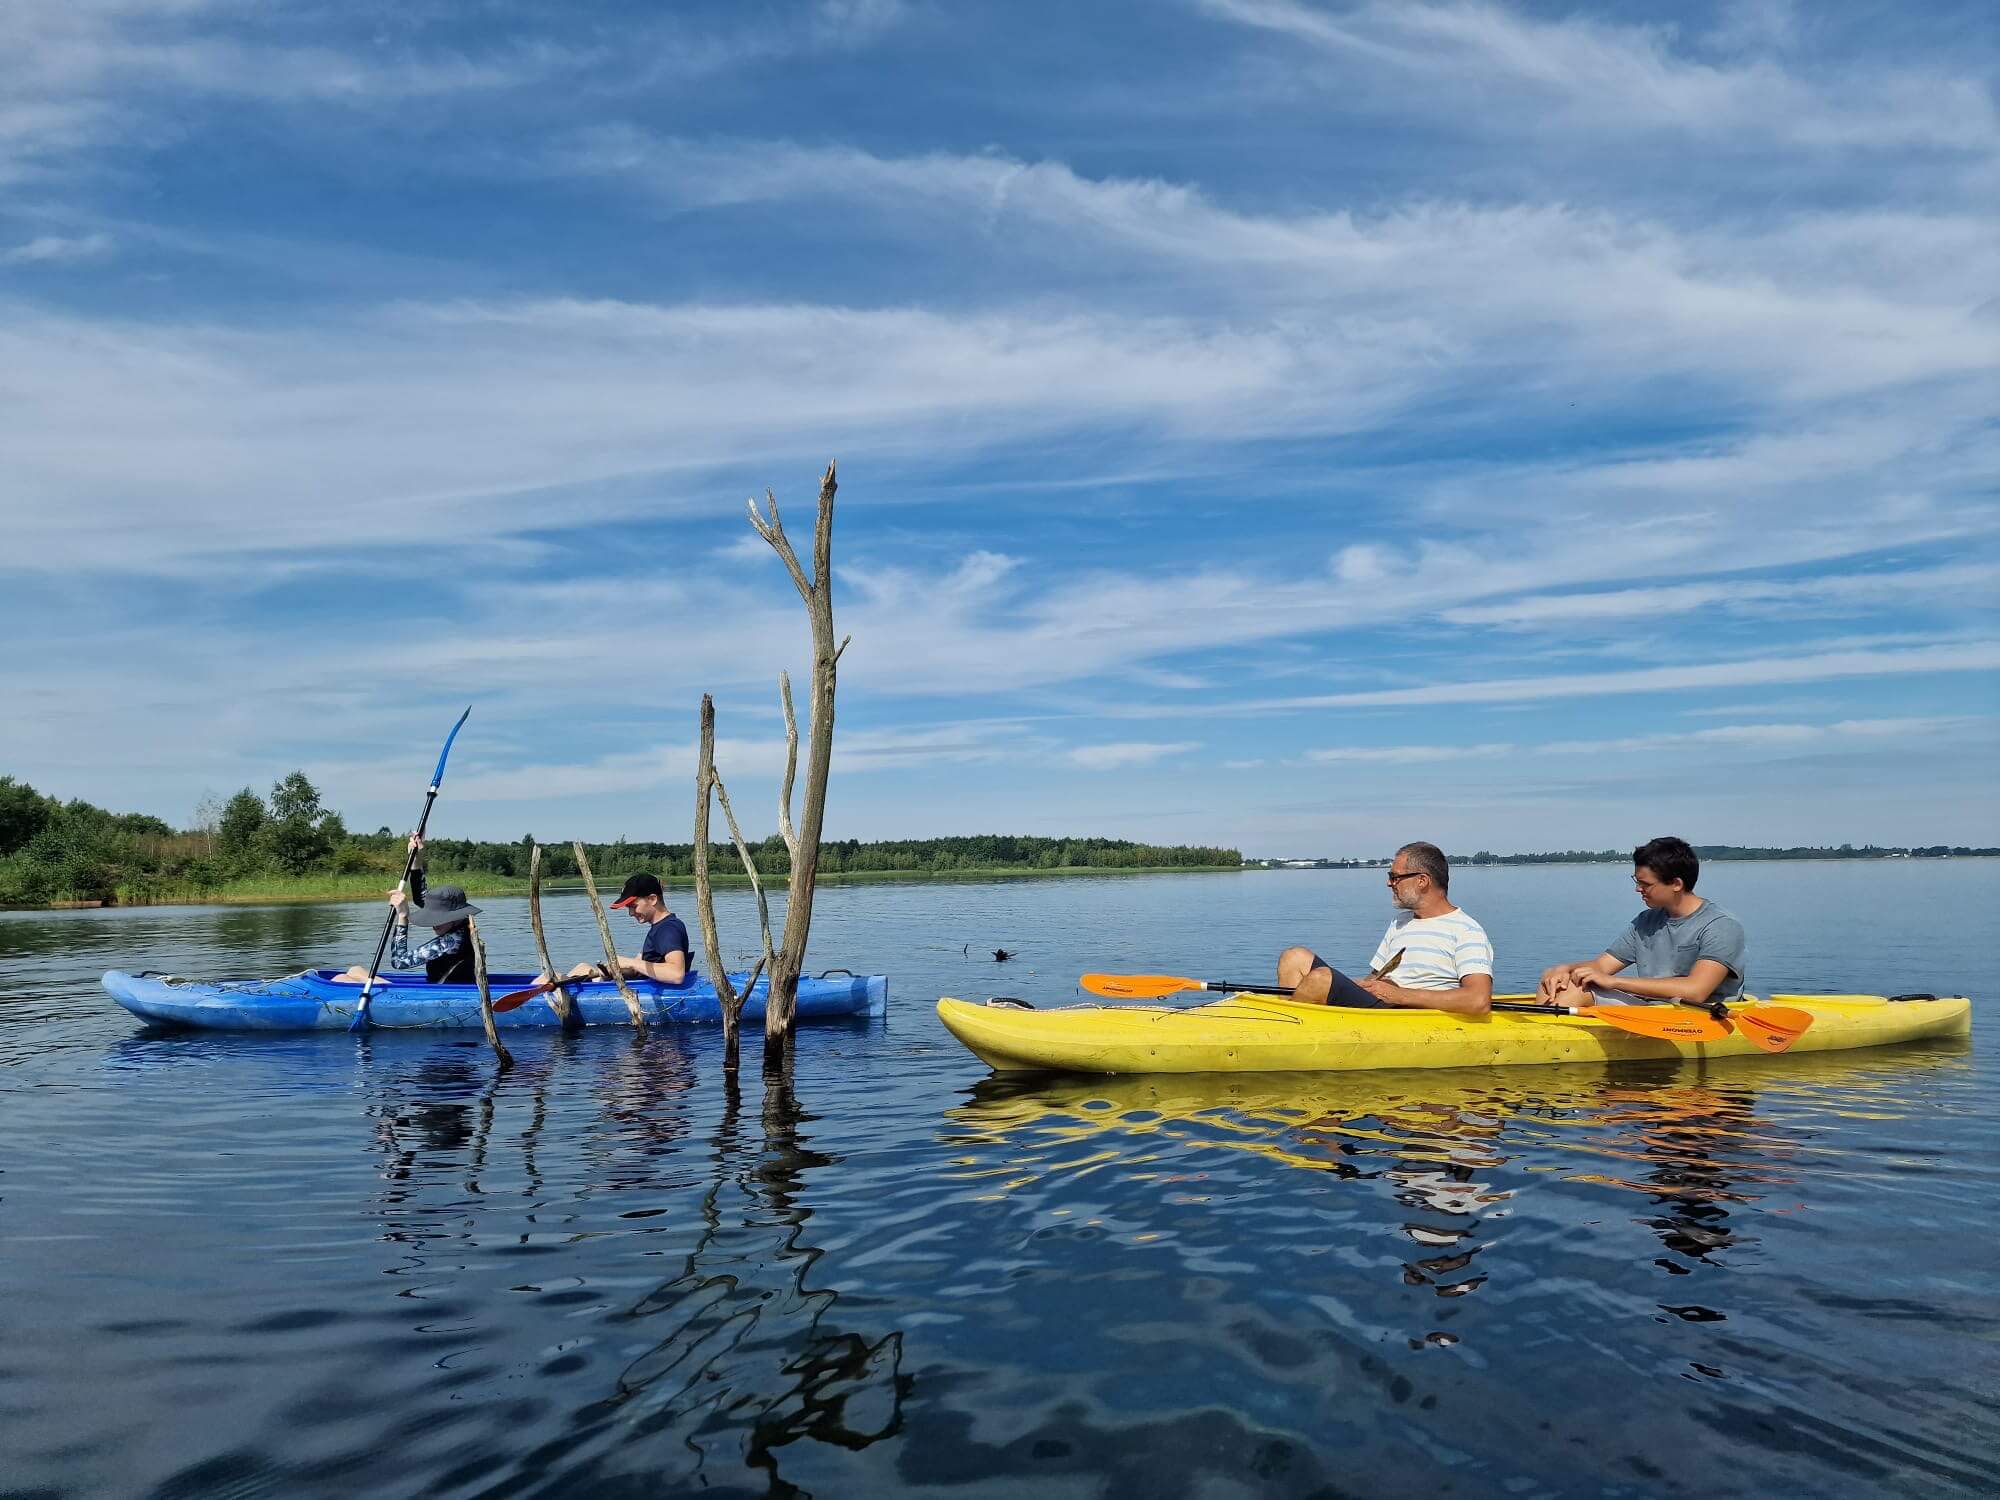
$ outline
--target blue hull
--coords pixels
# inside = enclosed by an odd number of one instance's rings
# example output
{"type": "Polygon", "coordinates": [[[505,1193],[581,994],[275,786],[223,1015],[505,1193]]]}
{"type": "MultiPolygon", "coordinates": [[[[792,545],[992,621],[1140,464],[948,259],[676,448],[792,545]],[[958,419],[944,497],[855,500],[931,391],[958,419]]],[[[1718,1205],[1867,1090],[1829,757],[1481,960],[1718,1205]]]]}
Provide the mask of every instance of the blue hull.
{"type": "MultiPolygon", "coordinates": [[[[346,1030],[352,1018],[361,986],[333,982],[334,970],[311,970],[272,980],[206,982],[110,970],[102,985],[121,1006],[145,1020],[168,1025],[221,1030],[346,1030]]],[[[390,976],[377,986],[369,1007],[370,1024],[381,1029],[477,1028],[482,1025],[477,988],[471,985],[433,985],[416,976],[390,976]]],[[[798,1019],[878,1017],[886,1013],[887,979],[883,976],[800,977],[797,1002],[798,1019]]],[[[697,971],[680,987],[636,979],[630,983],[650,1024],[720,1024],[720,1003],[714,991],[697,971]]],[[[586,1024],[630,1026],[630,1016],[614,984],[593,981],[570,990],[586,1024]]],[[[558,1026],[562,1023],[545,995],[494,1017],[500,1028],[558,1026]]],[[[494,997],[534,985],[533,974],[490,975],[490,990],[494,997]]],[[[761,978],[742,1010],[745,1021],[761,1021],[769,983],[761,978]]],[[[730,976],[738,986],[747,975],[730,976]]]]}

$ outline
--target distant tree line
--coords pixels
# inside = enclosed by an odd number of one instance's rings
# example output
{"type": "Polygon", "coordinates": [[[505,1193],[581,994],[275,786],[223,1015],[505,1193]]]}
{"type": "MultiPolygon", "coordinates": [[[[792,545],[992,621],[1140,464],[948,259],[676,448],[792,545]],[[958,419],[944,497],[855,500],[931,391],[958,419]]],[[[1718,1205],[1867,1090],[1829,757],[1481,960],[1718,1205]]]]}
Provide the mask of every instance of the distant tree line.
{"type": "MultiPolygon", "coordinates": [[[[1703,861],[1796,860],[1971,857],[2000,856],[2000,848],[1953,845],[1903,846],[1854,845],[1846,842],[1837,846],[1778,846],[1694,845],[1698,855],[1703,861]]],[[[1496,854],[1482,849],[1470,855],[1449,854],[1452,865],[1487,866],[1588,863],[1630,863],[1631,849],[1549,851],[1517,854],[1496,854]]],[[[1247,863],[1287,867],[1354,869],[1382,867],[1392,863],[1389,855],[1368,859],[1252,860],[1247,863]]]]}
{"type": "MultiPolygon", "coordinates": [[[[0,776],[0,905],[41,905],[60,900],[156,899],[161,893],[197,893],[256,878],[353,877],[376,872],[390,885],[403,867],[404,835],[384,826],[371,833],[351,833],[302,771],[293,771],[262,796],[248,786],[226,799],[204,797],[191,828],[178,830],[151,815],[114,813],[79,800],[61,802],[10,776],[0,776]]],[[[1241,865],[1240,851],[1218,847],[1156,846],[1121,840],[980,835],[922,840],[822,842],[821,873],[920,872],[1077,868],[1185,868],[1241,865]]],[[[534,837],[509,842],[435,838],[429,842],[431,873],[526,878],[534,837]]],[[[627,873],[645,868],[667,878],[691,876],[693,845],[624,840],[585,844],[595,872],[614,885],[627,873]]],[[[752,847],[761,873],[781,877],[789,873],[788,850],[775,833],[752,847]]],[[[569,842],[561,841],[545,849],[544,872],[554,880],[577,875],[569,842]]],[[[716,845],[710,855],[720,870],[740,868],[734,848],[716,845]]]]}
{"type": "MultiPolygon", "coordinates": [[[[1157,846],[1116,839],[973,835],[916,840],[823,840],[818,867],[822,874],[1092,868],[1114,869],[1236,867],[1242,863],[1240,850],[1205,846],[1157,846]]],[[[663,877],[692,877],[693,844],[622,840],[585,846],[595,872],[648,870],[663,877]]],[[[430,845],[435,857],[458,869],[520,876],[527,872],[533,836],[525,836],[514,844],[436,838],[430,845]]],[[[789,853],[781,837],[775,833],[750,846],[761,874],[789,875],[789,853]]],[[[544,849],[544,871],[555,879],[576,875],[574,858],[566,843],[544,849]]],[[[712,866],[723,871],[741,870],[733,845],[711,845],[712,866]]]]}
{"type": "MultiPolygon", "coordinates": [[[[1704,861],[1869,859],[1895,857],[2000,856],[2000,848],[1978,848],[1967,846],[1884,846],[1843,843],[1837,846],[1772,846],[1694,845],[1697,855],[1704,861]]],[[[1482,850],[1465,857],[1453,856],[1454,861],[1476,866],[1554,863],[1629,863],[1633,853],[1629,850],[1571,851],[1501,855],[1482,850]]]]}

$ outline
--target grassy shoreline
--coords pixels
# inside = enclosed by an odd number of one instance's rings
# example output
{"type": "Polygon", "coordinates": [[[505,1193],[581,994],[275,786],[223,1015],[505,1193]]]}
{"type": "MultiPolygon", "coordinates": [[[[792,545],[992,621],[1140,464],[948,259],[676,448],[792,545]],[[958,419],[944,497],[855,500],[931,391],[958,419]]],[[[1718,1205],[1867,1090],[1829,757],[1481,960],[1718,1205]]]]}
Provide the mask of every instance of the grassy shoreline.
{"type": "MultiPolygon", "coordinates": [[[[320,876],[289,879],[264,876],[207,887],[149,886],[143,889],[119,888],[114,906],[232,905],[367,901],[380,899],[389,885],[379,873],[354,876],[320,876]]],[[[927,881],[971,881],[1009,879],[1240,872],[1242,866],[1199,866],[1098,867],[1082,866],[1052,868],[1005,867],[953,870],[821,872],[818,884],[833,885],[927,881]]],[[[528,880],[482,872],[433,871],[429,875],[431,884],[459,884],[474,898],[526,897],[528,880]]],[[[582,891],[581,880],[544,880],[544,890],[554,895],[582,891]]],[[[749,877],[737,873],[714,876],[716,886],[749,887],[749,877]]],[[[692,892],[694,884],[689,876],[664,877],[666,890],[692,892]]],[[[766,876],[766,890],[783,890],[784,876],[766,876]]],[[[617,889],[615,880],[608,889],[601,883],[599,892],[607,898],[617,889]]]]}

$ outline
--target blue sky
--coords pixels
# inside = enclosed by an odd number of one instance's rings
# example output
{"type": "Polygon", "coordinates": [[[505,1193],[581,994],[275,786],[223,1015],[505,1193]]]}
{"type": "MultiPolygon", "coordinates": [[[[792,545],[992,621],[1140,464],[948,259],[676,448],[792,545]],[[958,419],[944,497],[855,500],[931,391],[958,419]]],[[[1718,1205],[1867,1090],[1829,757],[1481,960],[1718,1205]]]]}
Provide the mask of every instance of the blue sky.
{"type": "Polygon", "coordinates": [[[805,666],[803,613],[742,511],[768,484],[801,534],[825,460],[842,465],[835,574],[844,657],[830,833],[854,838],[1000,830],[1233,843],[1254,854],[1375,854],[1419,836],[1461,851],[1621,845],[1668,830],[1705,842],[2000,841],[2000,431],[2000,45],[1986,5],[1597,5],[1200,0],[1095,5],[877,0],[675,6],[506,0],[15,0],[0,13],[0,578],[7,702],[0,766],[51,791],[187,821],[198,798],[305,767],[357,826],[409,823],[442,731],[473,702],[436,821],[440,833],[686,839],[699,694],[717,695],[725,776],[754,830],[768,831],[782,749],[774,677],[805,666]]]}

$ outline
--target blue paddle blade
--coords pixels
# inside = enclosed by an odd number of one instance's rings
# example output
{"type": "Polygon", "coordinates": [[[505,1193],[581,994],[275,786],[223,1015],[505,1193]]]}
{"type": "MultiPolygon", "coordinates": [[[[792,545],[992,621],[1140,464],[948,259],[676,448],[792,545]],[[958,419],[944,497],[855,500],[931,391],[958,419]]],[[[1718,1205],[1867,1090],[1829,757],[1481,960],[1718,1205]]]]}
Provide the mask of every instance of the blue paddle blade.
{"type": "Polygon", "coordinates": [[[471,706],[470,704],[453,727],[445,741],[430,783],[433,790],[441,784],[447,760],[456,737],[471,712],[471,706]]]}

